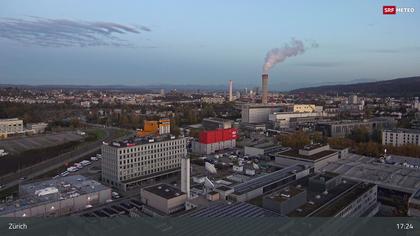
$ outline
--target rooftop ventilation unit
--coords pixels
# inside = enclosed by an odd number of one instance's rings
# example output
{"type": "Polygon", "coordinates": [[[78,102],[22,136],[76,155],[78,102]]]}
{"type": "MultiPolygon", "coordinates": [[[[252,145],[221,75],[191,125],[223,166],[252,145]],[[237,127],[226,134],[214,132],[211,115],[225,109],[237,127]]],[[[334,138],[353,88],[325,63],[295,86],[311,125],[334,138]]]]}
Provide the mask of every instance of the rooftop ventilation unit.
{"type": "Polygon", "coordinates": [[[286,198],[290,198],[290,194],[281,194],[281,196],[286,198]]]}

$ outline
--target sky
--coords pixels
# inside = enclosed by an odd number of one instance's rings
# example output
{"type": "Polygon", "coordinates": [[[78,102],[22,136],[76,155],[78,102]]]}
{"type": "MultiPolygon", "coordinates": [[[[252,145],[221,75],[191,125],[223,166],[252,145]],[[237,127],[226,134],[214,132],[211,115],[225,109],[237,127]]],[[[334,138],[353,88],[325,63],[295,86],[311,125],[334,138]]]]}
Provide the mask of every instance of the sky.
{"type": "Polygon", "coordinates": [[[284,48],[287,43],[290,49],[295,39],[302,42],[305,48],[298,55],[289,57],[272,67],[270,73],[270,88],[282,90],[327,83],[348,83],[355,80],[381,80],[420,75],[420,1],[413,0],[397,1],[287,1],[273,0],[189,1],[183,0],[171,1],[155,0],[151,1],[127,0],[112,1],[94,0],[75,0],[71,1],[51,0],[26,1],[22,0],[1,0],[0,8],[0,84],[18,84],[131,85],[135,86],[164,84],[213,85],[227,84],[227,80],[233,80],[235,87],[249,87],[259,85],[265,59],[268,52],[274,48],[284,48]],[[415,8],[416,12],[393,15],[382,15],[383,5],[415,8]]]}

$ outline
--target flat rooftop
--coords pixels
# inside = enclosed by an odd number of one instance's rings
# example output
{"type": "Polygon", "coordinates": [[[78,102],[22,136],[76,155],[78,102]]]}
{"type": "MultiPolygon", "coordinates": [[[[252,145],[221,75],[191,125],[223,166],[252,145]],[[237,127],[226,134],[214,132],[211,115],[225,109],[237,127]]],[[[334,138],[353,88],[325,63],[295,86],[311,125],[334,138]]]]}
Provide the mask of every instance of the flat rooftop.
{"type": "Polygon", "coordinates": [[[393,129],[388,129],[384,130],[384,132],[388,132],[403,133],[409,133],[420,134],[420,130],[416,129],[410,129],[400,128],[397,128],[393,129]]]}
{"type": "Polygon", "coordinates": [[[272,148],[280,147],[282,146],[271,143],[259,143],[255,144],[251,144],[246,146],[257,148],[265,149],[272,148]]]}
{"type": "Polygon", "coordinates": [[[224,122],[232,122],[231,120],[217,117],[207,117],[209,118],[204,118],[203,121],[209,121],[224,122]]]}
{"type": "Polygon", "coordinates": [[[304,217],[311,216],[323,208],[327,206],[335,201],[339,201],[346,191],[353,191],[352,189],[360,183],[355,181],[347,180],[342,181],[342,182],[327,192],[323,193],[315,191],[308,189],[308,182],[307,180],[314,176],[309,176],[297,182],[307,191],[307,202],[288,214],[289,217],[304,217]]]}
{"type": "Polygon", "coordinates": [[[98,182],[90,179],[81,175],[73,175],[54,179],[34,182],[25,184],[20,186],[19,198],[18,200],[0,205],[0,215],[6,213],[17,211],[35,206],[63,200],[86,194],[97,192],[110,189],[98,182]]]}
{"type": "Polygon", "coordinates": [[[270,103],[266,104],[258,103],[249,103],[241,105],[248,108],[264,108],[281,107],[285,107],[286,105],[287,104],[282,104],[270,103]]]}
{"type": "Polygon", "coordinates": [[[420,189],[418,190],[414,193],[412,197],[417,200],[420,200],[420,189]]]}
{"type": "Polygon", "coordinates": [[[230,190],[233,188],[226,186],[220,186],[216,188],[217,190],[226,191],[230,190]]]}
{"type": "Polygon", "coordinates": [[[284,152],[280,152],[275,155],[275,156],[284,157],[291,157],[309,160],[315,161],[316,160],[321,159],[335,153],[337,152],[332,150],[327,150],[316,153],[312,155],[303,155],[299,154],[299,150],[297,149],[291,149],[284,152]]]}
{"type": "Polygon", "coordinates": [[[181,192],[182,191],[170,185],[166,184],[159,184],[157,185],[156,185],[144,188],[144,190],[152,193],[161,197],[168,199],[174,198],[183,195],[185,195],[185,193],[181,192]]]}
{"type": "Polygon", "coordinates": [[[327,182],[328,181],[338,176],[339,176],[339,174],[331,172],[324,172],[322,173],[321,173],[313,177],[313,179],[317,180],[321,180],[322,179],[327,182]]]}
{"type": "Polygon", "coordinates": [[[316,148],[320,148],[325,146],[327,145],[316,143],[318,144],[312,144],[306,145],[301,149],[305,150],[309,150],[307,151],[318,149],[316,148]]]}
{"type": "Polygon", "coordinates": [[[295,196],[305,191],[302,187],[299,188],[295,186],[291,185],[272,194],[266,197],[272,200],[280,202],[286,201],[295,196]]]}
{"type": "Polygon", "coordinates": [[[234,186],[234,194],[240,195],[248,192],[268,185],[272,183],[277,182],[283,179],[302,171],[306,169],[303,165],[294,165],[265,175],[250,179],[249,181],[234,186]]]}
{"type": "Polygon", "coordinates": [[[318,211],[311,215],[311,216],[316,217],[330,217],[335,215],[345,208],[346,207],[357,198],[365,193],[371,189],[376,185],[372,184],[359,183],[350,190],[331,203],[321,207],[318,211]]]}
{"type": "Polygon", "coordinates": [[[108,144],[104,144],[111,146],[119,148],[130,147],[147,144],[162,142],[167,141],[180,139],[181,138],[171,135],[160,135],[162,136],[157,136],[139,137],[135,137],[131,138],[121,141],[113,141],[108,144]]]}
{"type": "Polygon", "coordinates": [[[199,209],[185,215],[183,216],[192,217],[273,217],[280,216],[274,212],[248,203],[242,202],[238,202],[230,204],[222,203],[218,203],[211,205],[207,208],[199,209]]]}
{"type": "Polygon", "coordinates": [[[344,157],[336,161],[328,163],[322,170],[338,173],[344,177],[353,180],[374,183],[380,187],[412,194],[420,188],[420,171],[416,168],[410,168],[399,165],[380,163],[377,158],[367,157],[355,154],[350,154],[346,157],[344,157]]]}

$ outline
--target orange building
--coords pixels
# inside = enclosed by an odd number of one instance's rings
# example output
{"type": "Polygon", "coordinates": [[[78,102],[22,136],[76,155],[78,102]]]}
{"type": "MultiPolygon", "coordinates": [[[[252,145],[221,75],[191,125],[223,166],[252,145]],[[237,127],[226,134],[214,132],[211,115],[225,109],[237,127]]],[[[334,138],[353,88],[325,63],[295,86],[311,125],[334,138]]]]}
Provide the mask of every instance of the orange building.
{"type": "Polygon", "coordinates": [[[143,130],[139,130],[137,133],[137,136],[142,137],[153,135],[157,135],[166,134],[170,133],[170,120],[165,118],[166,119],[161,119],[158,121],[151,121],[145,120],[144,122],[144,126],[143,130]]]}

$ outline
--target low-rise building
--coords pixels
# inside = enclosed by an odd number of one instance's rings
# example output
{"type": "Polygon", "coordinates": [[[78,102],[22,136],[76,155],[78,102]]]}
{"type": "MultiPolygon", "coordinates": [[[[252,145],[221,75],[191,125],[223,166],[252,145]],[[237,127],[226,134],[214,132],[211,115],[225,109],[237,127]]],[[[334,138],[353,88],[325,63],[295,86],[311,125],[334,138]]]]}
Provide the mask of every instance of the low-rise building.
{"type": "Polygon", "coordinates": [[[46,128],[48,127],[48,123],[42,122],[40,123],[33,123],[27,124],[27,127],[28,131],[32,131],[33,134],[37,134],[44,133],[46,128]]]}
{"type": "Polygon", "coordinates": [[[250,179],[245,182],[233,186],[233,192],[225,197],[229,200],[242,202],[247,201],[260,196],[274,189],[288,184],[296,180],[304,177],[314,172],[313,167],[306,166],[300,165],[293,165],[271,173],[256,177],[250,179]]]}
{"type": "Polygon", "coordinates": [[[416,217],[420,217],[420,189],[419,189],[411,195],[408,201],[408,210],[407,215],[409,216],[416,217]]]}
{"type": "Polygon", "coordinates": [[[338,160],[338,151],[330,149],[329,145],[314,144],[305,146],[303,149],[289,149],[271,155],[275,157],[275,163],[284,166],[294,165],[299,164],[304,165],[308,165],[315,168],[315,170],[319,170],[330,162],[338,160]]]}
{"type": "Polygon", "coordinates": [[[6,203],[0,205],[0,216],[5,217],[26,217],[49,216],[58,216],[67,215],[76,211],[82,210],[93,205],[106,203],[111,197],[111,189],[103,185],[96,181],[92,180],[80,175],[73,175],[45,181],[37,181],[19,186],[19,199],[15,201],[6,203]]]}
{"type": "Polygon", "coordinates": [[[280,151],[282,148],[281,146],[270,143],[257,143],[259,144],[250,145],[246,145],[244,148],[244,154],[250,156],[257,156],[266,155],[280,151]]]}
{"type": "Polygon", "coordinates": [[[19,134],[23,134],[24,132],[23,120],[21,120],[17,118],[11,118],[9,119],[0,119],[0,139],[5,138],[6,138],[9,136],[17,135],[19,134]]]}
{"type": "Polygon", "coordinates": [[[144,188],[141,189],[141,200],[144,205],[153,209],[148,210],[156,210],[167,215],[180,211],[185,209],[185,204],[187,200],[187,195],[180,190],[167,184],[160,184],[144,188]]]}
{"type": "Polygon", "coordinates": [[[208,118],[204,118],[202,122],[202,126],[206,129],[209,130],[224,129],[228,129],[232,128],[232,121],[227,119],[218,118],[212,117],[208,118]]]}
{"type": "MultiPolygon", "coordinates": [[[[304,181],[293,187],[298,190],[294,190],[295,194],[285,194],[279,196],[285,201],[293,203],[292,206],[301,205],[292,210],[285,206],[279,209],[284,211],[288,217],[368,217],[373,216],[378,212],[379,208],[377,197],[377,187],[375,184],[353,181],[346,179],[342,179],[338,174],[328,173],[317,174],[309,177],[309,181],[304,181]],[[306,193],[306,200],[303,194],[304,190],[306,193]]],[[[289,193],[291,190],[292,186],[289,186],[289,193]]]]}

